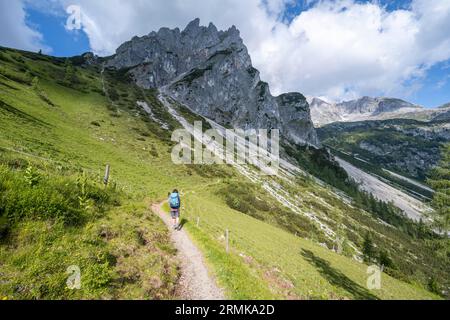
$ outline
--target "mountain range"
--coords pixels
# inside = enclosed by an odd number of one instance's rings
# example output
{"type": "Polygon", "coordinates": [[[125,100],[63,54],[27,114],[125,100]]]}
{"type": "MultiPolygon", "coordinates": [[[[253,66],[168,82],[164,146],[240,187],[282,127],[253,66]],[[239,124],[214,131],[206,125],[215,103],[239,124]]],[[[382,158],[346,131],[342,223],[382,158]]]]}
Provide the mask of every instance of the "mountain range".
{"type": "Polygon", "coordinates": [[[316,97],[308,97],[308,101],[310,106],[312,119],[316,127],[320,127],[333,122],[346,122],[372,120],[401,119],[411,119],[427,121],[434,120],[444,120],[449,118],[450,112],[450,105],[447,104],[437,108],[430,109],[410,103],[400,99],[380,97],[374,98],[366,96],[355,100],[346,101],[338,103],[331,103],[316,97]]]}

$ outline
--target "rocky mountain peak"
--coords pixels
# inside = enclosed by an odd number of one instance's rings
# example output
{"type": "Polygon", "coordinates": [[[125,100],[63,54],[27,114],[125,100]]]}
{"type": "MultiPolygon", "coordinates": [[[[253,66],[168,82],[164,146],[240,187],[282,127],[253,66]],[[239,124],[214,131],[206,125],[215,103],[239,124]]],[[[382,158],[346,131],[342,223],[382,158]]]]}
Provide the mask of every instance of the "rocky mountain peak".
{"type": "Polygon", "coordinates": [[[201,26],[198,18],[189,23],[184,30],[163,28],[144,37],[136,37],[120,46],[107,63],[108,67],[119,69],[126,68],[136,83],[143,88],[156,88],[187,106],[193,111],[223,125],[247,129],[280,129],[282,136],[296,143],[320,145],[310,117],[309,106],[304,96],[299,93],[289,93],[276,98],[271,95],[269,85],[261,80],[259,71],[253,67],[250,56],[237,28],[233,26],[225,31],[218,31],[214,24],[210,22],[207,27],[201,26]]]}
{"type": "Polygon", "coordinates": [[[200,20],[199,18],[195,18],[195,19],[188,23],[188,24],[184,30],[183,32],[188,34],[190,33],[194,33],[198,30],[200,29],[200,20]]]}

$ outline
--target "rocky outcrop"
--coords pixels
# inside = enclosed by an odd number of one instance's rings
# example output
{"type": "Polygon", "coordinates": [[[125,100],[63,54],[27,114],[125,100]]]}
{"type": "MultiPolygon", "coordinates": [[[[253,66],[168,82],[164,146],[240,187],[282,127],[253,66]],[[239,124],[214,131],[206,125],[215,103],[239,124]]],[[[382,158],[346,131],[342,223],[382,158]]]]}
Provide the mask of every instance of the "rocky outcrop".
{"type": "Polygon", "coordinates": [[[286,132],[288,139],[296,143],[303,143],[305,140],[310,142],[314,145],[319,145],[320,143],[315,131],[312,126],[310,111],[308,103],[306,99],[302,94],[294,92],[280,95],[276,99],[278,105],[283,127],[283,131],[286,132]]]}
{"type": "Polygon", "coordinates": [[[105,66],[120,69],[126,69],[138,85],[144,88],[157,88],[177,101],[186,105],[193,111],[225,126],[249,129],[253,128],[280,129],[281,135],[292,142],[318,146],[319,142],[310,117],[309,106],[305,98],[299,92],[273,97],[270,92],[269,85],[260,79],[259,71],[254,68],[249,55],[238,30],[234,26],[225,31],[219,31],[211,22],[208,27],[200,26],[198,18],[188,24],[184,30],[163,28],[143,37],[136,37],[120,46],[114,56],[109,59],[105,66]]]}

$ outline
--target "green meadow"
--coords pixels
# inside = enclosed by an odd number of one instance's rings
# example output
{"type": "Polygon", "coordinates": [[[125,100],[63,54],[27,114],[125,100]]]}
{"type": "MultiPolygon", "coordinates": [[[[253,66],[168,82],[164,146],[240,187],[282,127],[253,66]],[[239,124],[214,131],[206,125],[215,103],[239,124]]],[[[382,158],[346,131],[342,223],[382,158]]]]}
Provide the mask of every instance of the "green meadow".
{"type": "MultiPolygon", "coordinates": [[[[437,239],[414,239],[402,231],[380,223],[368,214],[346,203],[329,188],[301,176],[288,191],[302,194],[301,204],[335,227],[340,222],[346,226],[345,237],[361,250],[367,230],[373,230],[372,237],[377,249],[386,248],[394,262],[390,271],[383,272],[381,290],[368,290],[366,284],[368,263],[358,262],[351,256],[357,253],[351,249],[339,255],[332,250],[332,243],[314,223],[282,206],[259,186],[252,186],[231,166],[173,165],[170,155],[173,145],[170,139],[172,129],[180,127],[158,100],[154,91],[137,88],[122,73],[105,70],[102,76],[101,65],[83,65],[78,57],[70,60],[0,48],[0,276],[0,298],[9,299],[177,299],[176,284],[180,273],[179,264],[166,227],[149,208],[151,203],[162,202],[173,188],[180,188],[183,202],[182,214],[185,229],[204,254],[208,266],[230,299],[440,299],[429,287],[430,274],[436,274],[440,280],[448,278],[445,249],[437,239]],[[81,272],[81,289],[67,289],[68,269],[77,265],[81,272]],[[146,101],[159,121],[151,120],[135,102],[146,101]],[[102,181],[106,164],[111,166],[110,180],[106,188],[102,181]],[[229,230],[229,253],[225,250],[225,230],[229,230]],[[408,270],[414,265],[421,265],[418,274],[408,270]],[[160,122],[166,123],[169,129],[163,129],[160,122]]],[[[184,109],[187,118],[197,118],[184,109]]]]}

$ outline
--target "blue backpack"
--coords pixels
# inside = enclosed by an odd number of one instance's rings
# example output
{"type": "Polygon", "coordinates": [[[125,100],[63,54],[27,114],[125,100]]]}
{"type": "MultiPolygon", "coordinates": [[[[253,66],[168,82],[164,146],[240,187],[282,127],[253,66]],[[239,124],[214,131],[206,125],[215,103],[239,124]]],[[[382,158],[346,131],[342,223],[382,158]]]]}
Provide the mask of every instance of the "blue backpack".
{"type": "Polygon", "coordinates": [[[177,193],[171,193],[169,201],[170,207],[173,209],[178,209],[180,206],[180,201],[179,194],[177,193]]]}

